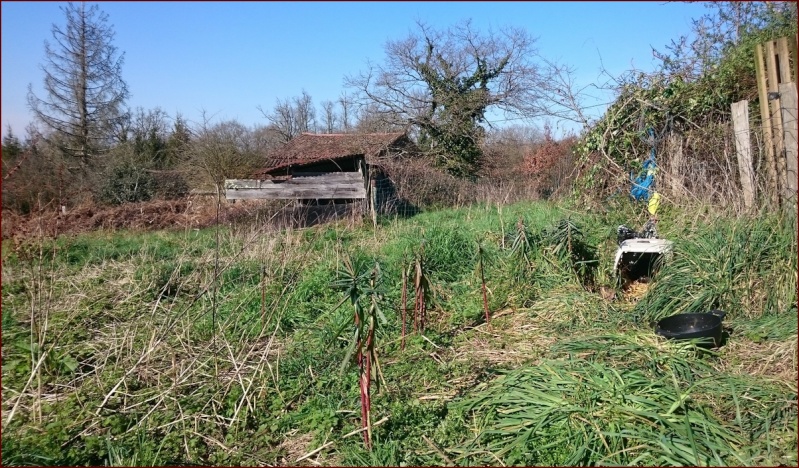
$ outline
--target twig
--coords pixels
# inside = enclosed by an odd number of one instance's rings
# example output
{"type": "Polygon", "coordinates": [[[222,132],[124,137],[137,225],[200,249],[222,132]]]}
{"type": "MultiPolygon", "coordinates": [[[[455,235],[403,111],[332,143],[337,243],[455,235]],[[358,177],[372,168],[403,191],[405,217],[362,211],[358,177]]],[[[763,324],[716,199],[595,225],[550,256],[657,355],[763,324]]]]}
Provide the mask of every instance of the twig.
{"type": "MultiPolygon", "coordinates": [[[[362,428],[358,429],[351,432],[343,436],[342,435],[342,439],[347,438],[351,436],[356,435],[362,432],[367,430],[367,426],[362,428]]],[[[375,427],[385,422],[389,419],[388,417],[384,417],[384,418],[380,420],[377,422],[371,424],[371,427],[375,427]]]]}
{"type": "Polygon", "coordinates": [[[438,353],[433,352],[428,354],[432,359],[440,364],[444,365],[445,364],[441,357],[436,354],[438,353]]]}
{"type": "Polygon", "coordinates": [[[334,444],[334,441],[331,441],[327,443],[295,460],[295,463],[299,462],[318,453],[328,447],[334,444]]]}
{"type": "Polygon", "coordinates": [[[434,346],[435,348],[439,349],[442,348],[438,345],[437,345],[425,336],[422,334],[421,333],[421,337],[428,342],[434,346]]]}
{"type": "Polygon", "coordinates": [[[473,327],[470,328],[470,329],[484,334],[489,335],[496,338],[500,338],[502,336],[497,334],[496,334],[485,331],[481,329],[482,327],[486,325],[486,323],[485,322],[473,327]]]}
{"type": "Polygon", "coordinates": [[[426,436],[422,434],[422,437],[428,445],[440,455],[450,466],[454,466],[455,464],[445,453],[445,452],[441,449],[432,441],[426,436]]]}
{"type": "Polygon", "coordinates": [[[190,431],[194,434],[204,439],[217,445],[227,452],[229,453],[233,451],[232,450],[219,441],[211,437],[207,436],[204,435],[195,431],[190,431]]]}
{"type": "Polygon", "coordinates": [[[48,354],[43,352],[38,360],[36,364],[31,372],[31,374],[22,390],[17,397],[17,399],[13,407],[10,412],[5,424],[7,427],[11,421],[19,405],[22,400],[25,393],[32,382],[42,364],[43,364],[48,354]]]}
{"type": "Polygon", "coordinates": [[[422,401],[427,400],[447,400],[451,399],[455,396],[454,392],[453,394],[441,394],[425,395],[418,398],[418,400],[422,401]]]}
{"type": "MultiPolygon", "coordinates": [[[[318,453],[328,447],[334,444],[335,441],[331,441],[326,443],[319,447],[295,460],[295,463],[301,461],[318,453]]],[[[344,435],[342,438],[343,439],[356,435],[368,429],[364,427],[359,429],[358,429],[344,435]]],[[[371,424],[371,428],[377,426],[385,422],[390,418],[385,417],[384,418],[375,423],[371,424]]]]}
{"type": "Polygon", "coordinates": [[[95,413],[95,414],[99,415],[102,409],[111,397],[125,380],[129,376],[133,373],[133,372],[150,354],[158,346],[153,343],[155,340],[155,330],[151,339],[150,344],[148,348],[141,356],[138,360],[122,377],[106,396],[99,406],[95,413]]]}

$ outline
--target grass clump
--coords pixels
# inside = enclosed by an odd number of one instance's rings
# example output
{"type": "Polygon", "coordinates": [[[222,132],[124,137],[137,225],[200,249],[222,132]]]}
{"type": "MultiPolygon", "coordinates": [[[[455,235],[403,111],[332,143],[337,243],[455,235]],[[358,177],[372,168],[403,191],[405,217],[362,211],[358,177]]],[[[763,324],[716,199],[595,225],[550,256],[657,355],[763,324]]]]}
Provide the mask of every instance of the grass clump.
{"type": "Polygon", "coordinates": [[[665,262],[654,285],[644,299],[637,304],[636,311],[644,321],[652,321],[681,312],[704,312],[714,309],[725,310],[732,321],[740,318],[753,319],[766,315],[780,315],[796,307],[797,275],[796,226],[775,216],[764,216],[757,220],[717,218],[705,229],[683,232],[675,239],[673,256],[665,262]]]}
{"type": "Polygon", "coordinates": [[[692,400],[696,388],[680,385],[670,376],[654,378],[636,369],[619,369],[598,362],[550,360],[535,366],[512,371],[484,386],[458,404],[468,420],[478,420],[477,434],[450,451],[461,454],[461,463],[471,465],[488,465],[500,460],[507,464],[572,466],[593,464],[634,465],[709,465],[748,464],[743,438],[727,428],[706,408],[692,400]]]}

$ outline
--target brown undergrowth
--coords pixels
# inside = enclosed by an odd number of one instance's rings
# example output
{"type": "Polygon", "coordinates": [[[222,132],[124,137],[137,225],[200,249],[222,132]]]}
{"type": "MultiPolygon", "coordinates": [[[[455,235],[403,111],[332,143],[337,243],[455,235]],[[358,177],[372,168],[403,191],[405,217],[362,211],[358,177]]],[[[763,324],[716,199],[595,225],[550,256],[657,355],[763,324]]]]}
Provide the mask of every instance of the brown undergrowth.
{"type": "Polygon", "coordinates": [[[112,231],[119,230],[146,231],[200,229],[215,225],[218,220],[221,225],[260,219],[271,224],[276,229],[291,227],[306,227],[334,220],[349,219],[360,207],[353,204],[318,206],[305,206],[283,201],[250,201],[231,203],[225,200],[221,201],[217,218],[216,200],[208,197],[195,197],[178,200],[158,200],[136,203],[129,203],[118,206],[104,206],[93,204],[85,204],[62,213],[53,209],[43,209],[29,215],[21,215],[9,210],[2,210],[2,239],[26,239],[34,237],[54,237],[100,230],[112,231]]]}

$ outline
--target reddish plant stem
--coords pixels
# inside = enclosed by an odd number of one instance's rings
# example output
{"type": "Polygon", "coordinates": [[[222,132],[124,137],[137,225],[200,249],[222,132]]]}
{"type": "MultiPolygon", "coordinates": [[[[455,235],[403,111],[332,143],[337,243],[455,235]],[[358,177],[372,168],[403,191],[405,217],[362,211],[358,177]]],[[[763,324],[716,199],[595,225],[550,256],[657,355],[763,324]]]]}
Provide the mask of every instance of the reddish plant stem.
{"type": "Polygon", "coordinates": [[[420,333],[424,331],[424,316],[422,315],[424,308],[424,293],[420,287],[416,291],[416,309],[414,312],[416,315],[416,319],[419,324],[418,329],[420,333]]]}
{"type": "MultiPolygon", "coordinates": [[[[367,408],[368,400],[368,391],[365,387],[364,380],[364,375],[365,359],[362,352],[359,349],[357,357],[359,372],[359,386],[361,401],[362,428],[368,428],[368,412],[367,408]]],[[[365,445],[369,448],[369,441],[368,434],[364,430],[363,435],[365,445]]]]}
{"type": "Polygon", "coordinates": [[[420,331],[424,332],[426,325],[426,304],[424,294],[424,288],[422,287],[419,292],[419,298],[420,306],[419,311],[420,331]]]}
{"type": "Polygon", "coordinates": [[[407,270],[403,268],[402,285],[401,308],[402,331],[401,340],[401,349],[404,350],[405,348],[406,323],[407,303],[407,270]]]}
{"type": "Polygon", "coordinates": [[[480,267],[480,271],[482,287],[483,302],[484,306],[485,317],[486,323],[490,323],[490,315],[487,298],[487,291],[482,261],[481,260],[480,267]]]}
{"type": "Polygon", "coordinates": [[[371,378],[371,364],[373,351],[372,346],[373,330],[371,328],[367,342],[367,354],[365,360],[365,371],[363,375],[364,383],[364,389],[363,394],[365,397],[365,417],[364,424],[367,430],[365,431],[366,439],[366,445],[369,450],[371,450],[371,426],[370,422],[371,404],[370,392],[371,378]]]}
{"type": "Polygon", "coordinates": [[[422,314],[421,316],[422,307],[422,303],[423,297],[421,293],[421,288],[418,286],[415,295],[415,307],[414,311],[415,321],[415,331],[421,332],[423,331],[422,314]]]}

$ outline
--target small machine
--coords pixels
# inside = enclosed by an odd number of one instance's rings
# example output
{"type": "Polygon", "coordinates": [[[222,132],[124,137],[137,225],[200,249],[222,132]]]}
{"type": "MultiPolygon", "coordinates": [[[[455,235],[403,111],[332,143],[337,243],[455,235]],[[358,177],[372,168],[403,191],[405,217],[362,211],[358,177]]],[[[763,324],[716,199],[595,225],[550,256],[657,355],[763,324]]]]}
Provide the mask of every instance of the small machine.
{"type": "Polygon", "coordinates": [[[652,146],[651,153],[642,166],[642,170],[638,177],[633,180],[633,174],[629,175],[633,186],[629,194],[634,201],[643,201],[647,203],[647,210],[650,216],[640,233],[624,225],[620,225],[617,230],[617,238],[619,246],[615,256],[614,270],[627,284],[631,282],[650,278],[659,264],[658,260],[672,249],[672,241],[658,238],[656,229],[657,221],[656,215],[661,202],[661,196],[655,189],[655,178],[657,170],[657,165],[655,157],[656,141],[654,131],[650,127],[648,131],[652,146]]]}
{"type": "Polygon", "coordinates": [[[650,238],[629,238],[621,242],[615,256],[614,269],[620,277],[629,282],[651,277],[658,265],[658,261],[661,256],[670,252],[672,246],[672,242],[664,239],[650,238]]]}

